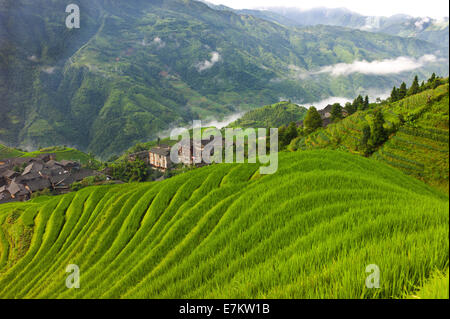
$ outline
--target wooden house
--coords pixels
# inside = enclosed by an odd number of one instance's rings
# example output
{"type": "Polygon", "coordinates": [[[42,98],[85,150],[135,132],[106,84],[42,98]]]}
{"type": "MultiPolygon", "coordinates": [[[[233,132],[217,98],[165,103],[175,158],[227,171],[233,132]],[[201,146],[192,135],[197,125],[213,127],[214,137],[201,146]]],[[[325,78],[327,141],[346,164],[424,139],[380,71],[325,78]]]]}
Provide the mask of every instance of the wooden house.
{"type": "Polygon", "coordinates": [[[148,153],[149,160],[149,164],[156,169],[167,170],[172,164],[170,157],[171,149],[169,146],[157,146],[159,147],[152,148],[148,153]]]}

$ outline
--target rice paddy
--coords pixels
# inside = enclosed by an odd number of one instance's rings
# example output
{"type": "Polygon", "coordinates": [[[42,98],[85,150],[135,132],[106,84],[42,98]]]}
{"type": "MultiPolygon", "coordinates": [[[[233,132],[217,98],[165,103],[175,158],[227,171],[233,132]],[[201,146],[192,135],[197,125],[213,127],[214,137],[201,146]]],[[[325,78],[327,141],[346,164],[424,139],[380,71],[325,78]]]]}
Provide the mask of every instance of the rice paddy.
{"type": "Polygon", "coordinates": [[[68,195],[41,198],[25,203],[12,203],[0,205],[0,298],[401,298],[414,295],[418,287],[426,286],[436,273],[448,273],[449,249],[449,198],[420,181],[378,161],[338,151],[313,150],[293,153],[280,153],[278,173],[261,177],[257,165],[245,164],[220,164],[197,169],[161,182],[90,187],[68,195]],[[80,288],[67,289],[66,284],[66,266],[76,264],[80,270],[80,288]],[[380,289],[371,289],[366,287],[367,265],[377,265],[380,270],[380,289]]]}

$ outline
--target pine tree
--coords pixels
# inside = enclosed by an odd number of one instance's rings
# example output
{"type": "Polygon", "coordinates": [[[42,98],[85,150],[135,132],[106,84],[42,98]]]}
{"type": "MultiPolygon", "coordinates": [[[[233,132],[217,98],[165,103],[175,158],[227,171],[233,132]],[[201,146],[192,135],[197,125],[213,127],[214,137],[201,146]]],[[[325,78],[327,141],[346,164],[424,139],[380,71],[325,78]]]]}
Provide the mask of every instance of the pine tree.
{"type": "Polygon", "coordinates": [[[372,136],[371,141],[372,139],[372,145],[375,147],[379,146],[386,141],[387,137],[387,133],[384,127],[384,123],[385,123],[384,117],[381,111],[377,111],[375,114],[375,118],[373,124],[372,136]]]}
{"type": "Polygon", "coordinates": [[[390,98],[391,98],[391,102],[395,102],[398,101],[398,91],[396,87],[394,86],[393,90],[392,90],[390,98]]]}
{"type": "Polygon", "coordinates": [[[366,94],[366,96],[364,100],[363,106],[363,110],[367,110],[369,107],[369,98],[366,94]]]}
{"type": "Polygon", "coordinates": [[[305,130],[309,133],[313,132],[319,128],[323,125],[322,119],[319,113],[315,107],[311,106],[308,111],[304,121],[305,130]]]}
{"type": "Polygon", "coordinates": [[[406,97],[407,91],[407,87],[405,82],[403,82],[400,87],[398,91],[398,100],[400,100],[406,97]]]}
{"type": "Polygon", "coordinates": [[[364,98],[360,95],[354,100],[353,105],[356,110],[362,110],[364,106],[364,98]]]}
{"type": "Polygon", "coordinates": [[[419,85],[418,76],[416,75],[412,84],[407,94],[408,96],[413,95],[418,93],[420,88],[419,85]]]}
{"type": "Polygon", "coordinates": [[[369,141],[371,136],[371,129],[369,125],[365,125],[363,128],[363,136],[361,142],[361,147],[364,152],[365,155],[368,155],[370,152],[370,147],[368,144],[369,141]]]}
{"type": "Polygon", "coordinates": [[[428,83],[431,84],[435,81],[436,77],[436,75],[434,72],[430,78],[429,80],[428,78],[428,83]]]}

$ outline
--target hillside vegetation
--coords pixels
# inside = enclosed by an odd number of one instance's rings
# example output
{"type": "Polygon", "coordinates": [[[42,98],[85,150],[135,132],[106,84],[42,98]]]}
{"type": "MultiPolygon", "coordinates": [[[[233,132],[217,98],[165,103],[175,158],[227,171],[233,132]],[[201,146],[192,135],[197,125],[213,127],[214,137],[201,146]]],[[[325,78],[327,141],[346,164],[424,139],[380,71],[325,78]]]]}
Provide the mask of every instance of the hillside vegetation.
{"type": "Polygon", "coordinates": [[[56,159],[57,161],[68,160],[78,161],[82,164],[87,164],[91,162],[97,162],[93,156],[85,153],[73,148],[63,147],[52,147],[40,149],[39,151],[30,152],[26,152],[13,148],[7,147],[1,144],[0,145],[0,160],[15,157],[36,157],[43,154],[55,154],[56,159]]]}
{"type": "Polygon", "coordinates": [[[442,47],[448,51],[449,41],[449,17],[441,19],[434,19],[427,17],[413,17],[406,15],[395,15],[390,17],[370,16],[361,15],[344,8],[315,8],[307,10],[292,8],[287,9],[282,7],[276,8],[277,7],[263,10],[240,10],[242,12],[261,17],[265,19],[287,25],[299,26],[310,25],[329,25],[345,27],[406,37],[412,37],[428,41],[442,47]]]}
{"type": "Polygon", "coordinates": [[[310,149],[325,148],[345,150],[354,153],[364,155],[364,150],[362,146],[364,126],[370,126],[373,121],[375,112],[381,111],[385,120],[384,126],[390,137],[380,148],[376,150],[372,157],[400,170],[409,175],[416,177],[448,194],[449,180],[449,95],[448,91],[449,87],[448,83],[433,90],[427,90],[418,94],[407,97],[399,101],[376,107],[366,111],[360,111],[336,123],[329,125],[326,129],[320,130],[303,138],[294,141],[295,149],[305,150],[310,149]]]}
{"type": "MultiPolygon", "coordinates": [[[[354,96],[361,90],[383,91],[401,81],[411,78],[411,73],[384,76],[357,74],[338,77],[314,73],[323,67],[341,63],[390,59],[405,56],[417,59],[427,54],[437,54],[441,47],[425,41],[328,26],[316,26],[301,28],[287,27],[248,15],[240,15],[227,11],[216,11],[201,3],[190,0],[152,0],[104,1],[78,0],[84,25],[79,29],[67,29],[65,25],[67,0],[19,0],[0,6],[0,99],[0,139],[9,145],[19,147],[30,146],[75,145],[81,150],[91,152],[105,159],[112,155],[118,155],[134,144],[156,138],[159,133],[175,125],[185,125],[193,120],[222,116],[274,103],[282,98],[305,104],[331,96],[354,96]],[[306,80],[298,80],[310,75],[306,80]]],[[[430,63],[416,71],[423,77],[432,72],[448,75],[448,63],[430,63]]]]}
{"type": "Polygon", "coordinates": [[[437,271],[445,272],[449,258],[449,229],[448,198],[421,182],[375,160],[336,151],[318,150],[302,152],[281,153],[278,173],[262,177],[254,164],[220,164],[197,169],[161,182],[93,187],[59,197],[41,198],[25,203],[0,205],[0,298],[325,298],[401,298],[406,292],[410,295],[437,271]],[[81,267],[80,289],[66,289],[66,268],[71,263],[81,267]],[[380,289],[366,289],[367,265],[377,264],[381,272],[380,289]]]}
{"type": "Polygon", "coordinates": [[[281,102],[276,104],[270,105],[247,112],[239,119],[229,125],[230,127],[251,128],[277,128],[292,122],[299,122],[303,120],[307,112],[307,108],[299,106],[290,102],[281,102]]]}

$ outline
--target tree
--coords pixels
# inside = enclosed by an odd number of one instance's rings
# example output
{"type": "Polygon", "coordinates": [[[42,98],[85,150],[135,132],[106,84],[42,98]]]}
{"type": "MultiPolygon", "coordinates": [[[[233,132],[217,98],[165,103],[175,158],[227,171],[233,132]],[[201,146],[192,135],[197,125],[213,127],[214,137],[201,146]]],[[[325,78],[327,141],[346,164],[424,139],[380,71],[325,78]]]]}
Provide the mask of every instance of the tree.
{"type": "Polygon", "coordinates": [[[349,116],[350,115],[354,114],[357,110],[358,109],[355,109],[353,104],[349,102],[348,102],[346,103],[344,108],[346,112],[347,112],[349,116]]]}
{"type": "Polygon", "coordinates": [[[362,96],[360,95],[354,100],[353,105],[354,109],[357,110],[362,110],[364,106],[364,100],[362,96]]]}
{"type": "Polygon", "coordinates": [[[313,132],[319,128],[323,125],[322,119],[319,113],[315,107],[311,106],[308,111],[304,121],[305,130],[309,133],[313,132]]]}
{"type": "Polygon", "coordinates": [[[423,80],[420,87],[420,90],[419,91],[421,92],[425,90],[425,83],[423,80]]]}
{"type": "Polygon", "coordinates": [[[137,160],[133,162],[125,161],[121,162],[110,165],[111,170],[113,179],[120,180],[126,182],[134,181],[138,182],[146,180],[148,176],[149,170],[144,162],[140,160],[137,160]]]}
{"type": "Polygon", "coordinates": [[[391,102],[395,102],[398,101],[398,89],[394,86],[393,90],[392,90],[390,98],[391,98],[391,102]]]}
{"type": "Polygon", "coordinates": [[[441,82],[439,78],[437,76],[434,81],[432,83],[432,89],[436,89],[440,84],[441,86],[441,82]]]}
{"type": "Polygon", "coordinates": [[[398,91],[398,100],[400,100],[406,97],[407,93],[407,87],[405,82],[403,82],[400,87],[398,91]]]}
{"type": "Polygon", "coordinates": [[[369,141],[371,137],[371,129],[369,125],[365,125],[363,128],[363,136],[361,140],[361,147],[364,152],[365,155],[368,155],[370,152],[370,148],[368,144],[369,141]]]}
{"type": "Polygon", "coordinates": [[[436,77],[436,75],[434,72],[430,78],[429,78],[427,83],[431,84],[435,81],[436,77]]]}
{"type": "Polygon", "coordinates": [[[295,122],[291,122],[287,128],[286,131],[286,139],[287,143],[286,145],[290,144],[290,142],[298,136],[298,134],[297,127],[295,122]]]}
{"type": "Polygon", "coordinates": [[[380,110],[375,113],[375,118],[373,124],[372,134],[371,138],[372,144],[375,148],[379,146],[385,142],[387,138],[387,133],[384,127],[385,120],[383,114],[380,110]]]}
{"type": "MultiPolygon", "coordinates": [[[[280,148],[282,148],[287,145],[287,127],[283,125],[284,126],[279,127],[278,132],[278,136],[280,148]]],[[[269,136],[271,135],[266,135],[269,136]]]]}
{"type": "Polygon", "coordinates": [[[364,100],[363,106],[363,110],[367,110],[369,107],[369,98],[367,94],[364,100]]]}
{"type": "Polygon", "coordinates": [[[407,95],[409,96],[412,95],[419,93],[419,89],[420,89],[419,83],[418,76],[416,75],[410,88],[408,91],[407,95]]]}
{"type": "Polygon", "coordinates": [[[333,103],[331,114],[333,123],[334,122],[336,122],[342,119],[343,118],[342,107],[339,103],[335,103],[334,105],[333,103]]]}

